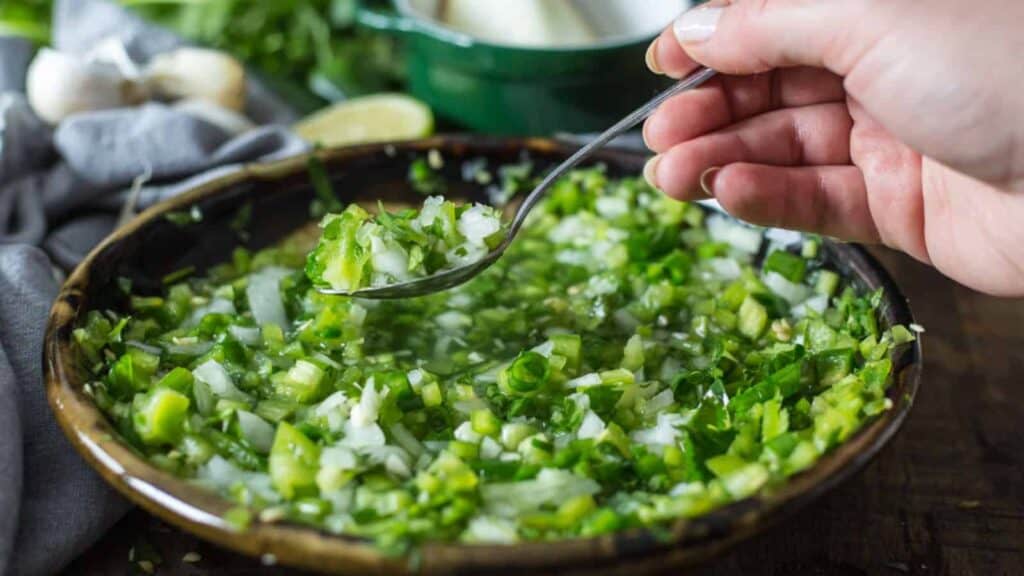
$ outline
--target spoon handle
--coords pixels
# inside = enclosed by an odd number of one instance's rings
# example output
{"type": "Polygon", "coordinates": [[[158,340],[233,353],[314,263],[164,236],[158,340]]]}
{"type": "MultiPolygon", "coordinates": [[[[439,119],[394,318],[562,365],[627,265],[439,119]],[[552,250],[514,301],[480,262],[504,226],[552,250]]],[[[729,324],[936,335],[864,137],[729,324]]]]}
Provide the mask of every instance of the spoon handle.
{"type": "Polygon", "coordinates": [[[706,67],[701,67],[671,87],[661,93],[628,115],[588,143],[549,173],[522,203],[513,220],[505,242],[509,242],[518,232],[532,208],[541,200],[553,182],[578,165],[595,151],[644,120],[669,98],[700,86],[716,75],[716,71],[706,67]]]}

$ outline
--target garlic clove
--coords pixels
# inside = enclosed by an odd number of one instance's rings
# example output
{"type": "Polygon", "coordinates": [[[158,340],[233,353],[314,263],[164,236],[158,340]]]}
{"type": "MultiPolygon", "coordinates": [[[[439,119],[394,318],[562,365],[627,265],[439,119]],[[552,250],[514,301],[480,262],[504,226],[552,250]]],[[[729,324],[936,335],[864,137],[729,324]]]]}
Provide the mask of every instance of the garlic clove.
{"type": "Polygon", "coordinates": [[[28,100],[36,114],[47,123],[56,124],[72,114],[134,105],[146,99],[146,88],[125,77],[115,64],[108,62],[94,61],[43,47],[29,66],[26,79],[26,92],[28,100]]]}
{"type": "Polygon", "coordinates": [[[245,70],[238,61],[225,53],[213,50],[187,47],[174,50],[154,57],[144,72],[147,84],[156,96],[167,100],[190,99],[203,99],[224,108],[243,113],[246,100],[246,85],[245,70]]]}
{"type": "Polygon", "coordinates": [[[255,128],[255,124],[245,116],[233,110],[228,109],[203,99],[193,98],[176,102],[171,106],[176,110],[181,111],[215,126],[231,136],[236,136],[255,128]]]}

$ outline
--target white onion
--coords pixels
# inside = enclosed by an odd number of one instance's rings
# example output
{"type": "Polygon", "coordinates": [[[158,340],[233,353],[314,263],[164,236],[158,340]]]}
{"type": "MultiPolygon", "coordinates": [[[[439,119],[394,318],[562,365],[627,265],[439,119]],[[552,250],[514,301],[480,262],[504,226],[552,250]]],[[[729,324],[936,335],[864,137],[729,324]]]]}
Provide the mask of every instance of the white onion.
{"type": "Polygon", "coordinates": [[[386,443],[386,438],[381,428],[375,423],[364,426],[356,426],[350,421],[345,424],[345,437],[342,442],[345,445],[357,449],[373,446],[384,446],[386,443]]]}
{"type": "Polygon", "coordinates": [[[215,360],[208,360],[193,370],[193,376],[208,385],[213,393],[220,397],[232,400],[249,401],[251,396],[236,388],[230,376],[226,370],[220,363],[215,360]]]}
{"type": "Polygon", "coordinates": [[[247,440],[258,453],[265,454],[269,452],[273,443],[275,432],[274,427],[255,414],[247,411],[239,410],[237,412],[239,427],[243,438],[247,440]]]}
{"type": "Polygon", "coordinates": [[[722,280],[734,280],[740,277],[742,273],[741,267],[735,260],[726,258],[711,258],[707,262],[713,276],[722,280]]]}
{"type": "Polygon", "coordinates": [[[267,267],[251,275],[246,291],[248,302],[254,318],[258,324],[274,324],[286,330],[288,326],[288,320],[284,305],[280,288],[281,279],[291,274],[288,270],[276,267],[267,267]]]}
{"type": "Polygon", "coordinates": [[[600,485],[592,479],[579,476],[565,470],[544,468],[535,479],[517,482],[485,484],[480,486],[480,493],[486,509],[491,513],[506,517],[515,517],[521,513],[536,510],[546,504],[555,504],[567,501],[580,496],[597,494],[600,490],[600,485]]]}
{"type": "Polygon", "coordinates": [[[771,291],[785,300],[791,305],[796,305],[808,299],[812,292],[810,288],[801,284],[794,283],[774,271],[768,271],[763,276],[764,283],[771,291]]]}
{"type": "Polygon", "coordinates": [[[396,476],[407,477],[411,475],[411,471],[409,465],[406,461],[394,454],[390,454],[384,462],[385,469],[396,476]]]}
{"type": "Polygon", "coordinates": [[[337,446],[333,446],[322,449],[319,462],[321,467],[342,470],[351,470],[356,468],[357,464],[357,460],[353,451],[345,447],[337,446]]]}
{"type": "Polygon", "coordinates": [[[490,437],[484,437],[480,446],[480,457],[487,459],[494,459],[499,457],[503,451],[503,447],[490,437]]]}
{"type": "Polygon", "coordinates": [[[440,314],[435,317],[435,322],[443,329],[448,331],[457,332],[472,325],[472,320],[466,313],[450,310],[440,314]]]}
{"type": "Polygon", "coordinates": [[[605,428],[605,423],[597,414],[592,411],[588,411],[584,417],[577,432],[578,439],[591,439],[596,438],[604,432],[605,428]]]}
{"type": "Polygon", "coordinates": [[[553,352],[554,346],[554,342],[550,340],[545,341],[545,342],[534,347],[531,351],[538,353],[547,358],[550,358],[553,352]]]}
{"type": "Polygon", "coordinates": [[[596,199],[595,208],[598,214],[607,219],[614,219],[628,214],[630,209],[627,199],[615,196],[600,196],[596,199]]]}
{"type": "Polygon", "coordinates": [[[332,432],[341,431],[349,412],[348,398],[343,391],[336,391],[330,395],[314,408],[314,415],[327,419],[328,427],[332,432]]]}
{"type": "Polygon", "coordinates": [[[572,388],[583,388],[602,384],[601,376],[597,373],[589,373],[573,379],[566,382],[566,386],[572,388]]]}
{"type": "Polygon", "coordinates": [[[381,397],[376,390],[374,378],[371,376],[367,381],[361,393],[359,403],[351,410],[351,419],[353,424],[358,427],[366,426],[377,421],[381,402],[381,397]]]}
{"type": "Polygon", "coordinates": [[[710,236],[714,241],[727,243],[738,251],[750,254],[756,254],[760,249],[763,238],[762,231],[740,223],[730,218],[719,215],[712,215],[707,218],[707,228],[710,236]]]}
{"type": "Polygon", "coordinates": [[[793,316],[797,318],[802,318],[806,316],[812,311],[819,315],[824,313],[828,306],[829,298],[827,295],[816,295],[807,299],[792,309],[793,316]]]}
{"type": "Polygon", "coordinates": [[[474,431],[470,422],[466,421],[461,424],[455,429],[453,434],[455,439],[459,441],[475,444],[480,442],[481,438],[481,435],[474,431]]]}
{"type": "Polygon", "coordinates": [[[245,327],[233,325],[228,328],[229,333],[239,342],[248,346],[258,346],[262,340],[261,332],[259,328],[255,327],[245,327]]]}
{"type": "Polygon", "coordinates": [[[379,279],[384,285],[399,281],[403,281],[409,278],[409,263],[408,254],[394,242],[386,242],[377,235],[373,235],[371,239],[371,256],[375,277],[375,284],[379,279]]]}
{"type": "Polygon", "coordinates": [[[426,199],[419,214],[411,223],[414,228],[421,230],[432,225],[435,220],[441,215],[441,208],[444,202],[444,198],[439,196],[431,196],[426,199]]]}
{"type": "Polygon", "coordinates": [[[193,326],[197,324],[206,316],[210,314],[218,314],[235,315],[237,314],[235,306],[230,300],[223,298],[216,298],[207,305],[194,310],[186,323],[186,326],[193,326]]]}
{"type": "Polygon", "coordinates": [[[647,410],[651,413],[657,413],[669,407],[674,401],[674,396],[671,388],[666,388],[651,398],[647,403],[647,410]]]}
{"type": "Polygon", "coordinates": [[[514,523],[508,520],[491,516],[475,516],[469,523],[466,530],[462,536],[463,540],[473,543],[512,544],[518,540],[518,534],[514,523]]]}
{"type": "Polygon", "coordinates": [[[651,446],[661,446],[674,444],[680,434],[677,426],[681,425],[684,421],[682,416],[678,414],[667,414],[663,413],[658,415],[657,424],[651,428],[634,431],[631,436],[634,441],[651,446]]]}
{"type": "Polygon", "coordinates": [[[483,245],[486,239],[500,230],[500,219],[493,209],[482,205],[477,204],[465,210],[461,215],[457,223],[457,230],[470,244],[483,245]]]}

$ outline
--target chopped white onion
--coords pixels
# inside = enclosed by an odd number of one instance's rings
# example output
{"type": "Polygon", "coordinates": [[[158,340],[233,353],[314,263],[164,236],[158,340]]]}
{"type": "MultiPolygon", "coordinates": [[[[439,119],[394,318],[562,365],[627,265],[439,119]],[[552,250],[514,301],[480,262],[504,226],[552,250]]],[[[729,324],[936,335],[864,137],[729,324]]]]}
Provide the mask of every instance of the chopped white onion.
{"type": "Polygon", "coordinates": [[[554,341],[548,340],[532,348],[532,351],[537,353],[547,358],[550,358],[553,352],[554,348],[554,341]]]}
{"type": "Polygon", "coordinates": [[[615,219],[624,216],[629,213],[630,208],[627,199],[619,196],[599,196],[595,202],[595,208],[598,214],[607,219],[615,219]]]}
{"type": "Polygon", "coordinates": [[[345,437],[341,442],[346,446],[357,449],[375,446],[384,446],[386,443],[386,438],[382,429],[375,422],[365,426],[357,426],[350,421],[345,424],[345,437]]]}
{"type": "Polygon", "coordinates": [[[656,427],[634,431],[631,436],[634,441],[651,446],[661,446],[674,444],[681,433],[677,427],[685,422],[680,414],[667,414],[663,413],[658,415],[656,427]]]}
{"type": "Polygon", "coordinates": [[[436,315],[435,320],[439,327],[447,331],[457,332],[472,325],[472,319],[466,313],[450,310],[436,315]]]}
{"type": "Polygon", "coordinates": [[[506,519],[490,516],[475,516],[469,523],[461,538],[465,541],[471,543],[511,544],[518,541],[518,534],[514,523],[506,519]]]}
{"type": "Polygon", "coordinates": [[[321,467],[338,469],[339,470],[350,470],[355,469],[357,465],[357,461],[355,453],[351,450],[345,447],[339,446],[333,446],[322,449],[319,461],[321,467]]]}
{"type": "Polygon", "coordinates": [[[457,230],[470,244],[483,245],[486,239],[500,230],[501,225],[500,218],[493,208],[477,204],[465,210],[461,215],[457,223],[457,230]]]}
{"type": "Polygon", "coordinates": [[[455,439],[459,441],[475,444],[479,443],[481,439],[481,435],[474,431],[470,422],[466,421],[461,424],[455,429],[453,434],[455,439]]]}
{"type": "Polygon", "coordinates": [[[796,305],[806,300],[811,296],[812,292],[811,288],[804,285],[795,283],[790,281],[776,272],[772,271],[768,271],[763,276],[764,283],[771,291],[785,300],[791,305],[796,305]]]}
{"type": "Polygon", "coordinates": [[[254,318],[258,324],[274,324],[285,330],[288,326],[288,318],[286,313],[280,288],[280,281],[291,274],[287,269],[275,267],[269,267],[258,271],[250,276],[246,292],[249,306],[254,318]]]}
{"type": "Polygon", "coordinates": [[[350,416],[352,424],[357,427],[365,427],[376,422],[379,416],[379,412],[381,401],[381,395],[378,394],[373,377],[370,377],[367,381],[362,391],[359,402],[352,410],[350,416]]]}
{"type": "Polygon", "coordinates": [[[486,509],[493,514],[505,517],[515,517],[522,513],[536,510],[545,505],[561,503],[583,495],[592,495],[600,492],[600,485],[592,479],[575,475],[567,470],[544,468],[535,479],[516,482],[485,484],[480,486],[480,493],[486,509]]]}
{"type": "Polygon", "coordinates": [[[242,435],[257,452],[264,454],[269,452],[273,443],[275,432],[274,427],[257,415],[247,411],[239,410],[237,413],[239,428],[242,435]]]}
{"type": "Polygon", "coordinates": [[[408,255],[396,242],[386,242],[380,237],[375,235],[371,237],[371,253],[372,265],[376,276],[380,278],[385,285],[399,281],[407,280],[410,276],[409,269],[408,255]]]}
{"type": "Polygon", "coordinates": [[[577,432],[578,439],[591,439],[596,438],[604,432],[605,428],[605,423],[594,411],[588,411],[584,417],[577,432]]]}
{"type": "Polygon", "coordinates": [[[666,388],[654,396],[649,399],[646,406],[649,413],[658,413],[672,405],[674,401],[674,396],[671,388],[666,388]]]}
{"type": "Polygon", "coordinates": [[[498,458],[503,451],[503,447],[490,437],[484,437],[480,446],[480,455],[482,458],[491,459],[498,458]]]}
{"type": "Polygon", "coordinates": [[[566,386],[570,388],[583,388],[602,384],[602,379],[598,373],[589,373],[570,380],[566,382],[566,386]]]}
{"type": "Polygon", "coordinates": [[[228,328],[229,333],[239,342],[248,346],[258,346],[262,341],[261,330],[257,327],[246,327],[233,325],[228,328]]]}
{"type": "Polygon", "coordinates": [[[221,314],[234,315],[237,313],[234,305],[230,300],[223,298],[216,298],[207,305],[194,310],[185,326],[193,326],[199,323],[206,315],[213,314],[221,314]]]}
{"type": "Polygon", "coordinates": [[[764,235],[761,230],[742,224],[728,217],[721,215],[712,215],[707,218],[707,228],[711,239],[717,242],[725,242],[737,250],[749,254],[756,254],[760,249],[764,235]]]}
{"type": "Polygon", "coordinates": [[[742,275],[742,270],[739,263],[732,259],[726,258],[712,258],[706,262],[713,276],[722,280],[734,280],[738,278],[742,275]]]}
{"type": "Polygon", "coordinates": [[[314,414],[319,417],[326,419],[329,429],[333,432],[338,432],[342,430],[350,410],[346,394],[342,391],[336,391],[330,395],[314,408],[314,414]]]}
{"type": "Polygon", "coordinates": [[[250,396],[236,387],[227,371],[220,363],[215,360],[208,360],[193,370],[193,376],[197,379],[205,383],[215,395],[226,399],[244,401],[250,401],[250,396]]]}

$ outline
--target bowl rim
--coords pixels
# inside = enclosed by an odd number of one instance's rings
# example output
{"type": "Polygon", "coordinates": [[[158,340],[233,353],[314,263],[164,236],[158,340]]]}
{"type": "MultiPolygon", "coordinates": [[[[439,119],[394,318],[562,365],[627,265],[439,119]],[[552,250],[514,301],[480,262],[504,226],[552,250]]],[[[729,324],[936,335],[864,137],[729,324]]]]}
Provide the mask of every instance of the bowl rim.
{"type": "MultiPolygon", "coordinates": [[[[356,573],[449,573],[460,571],[592,568],[663,567],[668,563],[689,564],[714,555],[793,513],[863,468],[890,440],[907,417],[919,387],[922,365],[921,337],[900,352],[889,391],[894,406],[866,424],[845,442],[821,457],[813,467],[794,476],[772,491],[734,502],[697,517],[673,521],[664,533],[643,527],[598,537],[502,545],[478,544],[426,544],[419,550],[417,567],[404,559],[382,555],[369,541],[296,524],[255,522],[242,534],[221,516],[234,505],[218,495],[154,467],[121,441],[91,398],[84,393],[72,348],[72,332],[80,315],[90,310],[85,299],[94,264],[104,258],[116,259],[116,247],[155,219],[251,180],[277,180],[305,171],[309,156],[315,155],[328,165],[369,155],[470,149],[481,152],[512,147],[534,153],[568,155],[575,147],[546,139],[467,136],[444,136],[420,140],[324,149],[269,163],[246,165],[239,171],[215,179],[149,208],[98,244],[66,280],[51,309],[44,341],[44,379],[49,403],[60,426],[77,451],[110,485],[137,505],[186,531],[241,553],[316,571],[356,573]]],[[[883,288],[885,313],[890,323],[911,324],[914,320],[908,302],[884,268],[861,246],[824,240],[823,249],[831,250],[851,268],[845,277],[855,276],[872,288],[883,288]]],[[[604,150],[597,159],[632,169],[641,167],[646,156],[633,151],[604,150]]]]}

